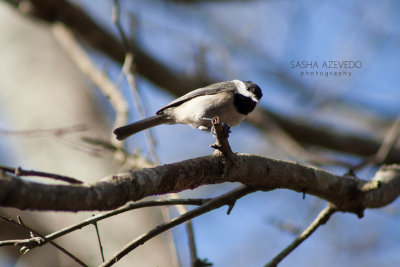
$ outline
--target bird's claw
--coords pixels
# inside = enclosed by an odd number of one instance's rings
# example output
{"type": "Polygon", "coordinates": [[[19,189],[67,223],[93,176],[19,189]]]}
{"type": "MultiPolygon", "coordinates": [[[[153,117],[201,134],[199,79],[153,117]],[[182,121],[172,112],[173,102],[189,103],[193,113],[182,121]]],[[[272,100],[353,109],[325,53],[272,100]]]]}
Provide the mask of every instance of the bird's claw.
{"type": "MultiPolygon", "coordinates": [[[[223,129],[223,131],[224,137],[228,138],[229,137],[229,133],[231,133],[230,128],[231,128],[230,125],[223,122],[221,122],[223,129]]],[[[212,125],[211,129],[213,136],[216,137],[216,133],[214,125],[213,127],[212,125]]],[[[208,121],[212,121],[212,119],[210,118],[202,118],[202,120],[208,121]]],[[[210,129],[209,127],[208,129],[210,129]]]]}
{"type": "MultiPolygon", "coordinates": [[[[223,133],[224,137],[228,138],[229,137],[229,133],[231,133],[230,129],[230,125],[227,124],[222,122],[221,125],[222,123],[223,133]]],[[[214,137],[216,137],[216,133],[215,128],[216,127],[212,126],[211,130],[213,134],[214,137]]]]}

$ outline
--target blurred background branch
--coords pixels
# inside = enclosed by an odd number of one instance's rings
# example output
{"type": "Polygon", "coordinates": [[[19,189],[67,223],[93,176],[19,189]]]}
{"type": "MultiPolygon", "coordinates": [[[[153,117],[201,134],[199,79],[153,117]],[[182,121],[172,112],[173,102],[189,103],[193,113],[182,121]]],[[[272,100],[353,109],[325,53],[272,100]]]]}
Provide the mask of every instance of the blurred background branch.
{"type": "MultiPolygon", "coordinates": [[[[335,130],[335,126],[322,126],[311,123],[309,118],[293,117],[282,115],[263,107],[252,114],[248,121],[266,131],[270,129],[263,122],[272,120],[298,142],[308,145],[317,146],[362,156],[368,156],[376,152],[379,148],[382,140],[382,136],[368,137],[352,133],[335,130]]],[[[102,27],[80,8],[65,0],[32,0],[34,14],[49,21],[58,21],[62,22],[73,30],[90,46],[106,55],[120,64],[125,62],[125,46],[109,32],[102,27]]],[[[130,46],[135,57],[134,71],[158,86],[177,96],[182,95],[193,89],[218,81],[211,75],[189,75],[175,70],[171,67],[161,62],[142,49],[138,43],[132,43],[130,46]]],[[[307,98],[313,97],[309,94],[314,90],[309,86],[288,75],[286,71],[268,56],[268,61],[272,69],[276,66],[275,71],[280,71],[277,75],[282,82],[289,83],[291,88],[298,90],[302,88],[307,90],[307,98]]],[[[400,162],[400,148],[396,145],[386,159],[385,163],[400,162]]],[[[335,87],[327,90],[327,92],[336,91],[335,87]]],[[[252,51],[257,47],[251,46],[252,51]]],[[[385,126],[390,125],[390,120],[385,126]]]]}

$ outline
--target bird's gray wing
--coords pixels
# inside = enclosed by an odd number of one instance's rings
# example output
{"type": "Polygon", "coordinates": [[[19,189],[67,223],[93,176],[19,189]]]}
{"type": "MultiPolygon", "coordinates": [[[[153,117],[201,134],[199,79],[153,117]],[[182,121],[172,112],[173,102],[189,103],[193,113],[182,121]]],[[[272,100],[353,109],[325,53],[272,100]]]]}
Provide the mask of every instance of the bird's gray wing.
{"type": "Polygon", "coordinates": [[[222,90],[232,90],[236,89],[234,83],[230,82],[219,82],[221,83],[217,83],[206,86],[192,91],[178,98],[166,105],[156,112],[157,116],[158,115],[162,114],[164,110],[169,108],[178,106],[187,101],[199,96],[210,95],[216,94],[222,90]]]}

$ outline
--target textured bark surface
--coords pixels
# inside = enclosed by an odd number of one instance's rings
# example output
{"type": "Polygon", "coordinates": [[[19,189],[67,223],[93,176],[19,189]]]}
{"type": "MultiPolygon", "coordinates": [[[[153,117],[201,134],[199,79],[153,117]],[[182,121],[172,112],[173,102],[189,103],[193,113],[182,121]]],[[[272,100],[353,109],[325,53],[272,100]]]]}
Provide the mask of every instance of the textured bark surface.
{"type": "Polygon", "coordinates": [[[24,181],[3,174],[0,183],[0,205],[24,209],[77,211],[82,210],[109,210],[120,206],[129,201],[136,201],[148,196],[177,192],[198,187],[202,185],[229,182],[238,182],[267,189],[274,189],[283,188],[314,195],[335,204],[338,210],[354,212],[361,216],[364,209],[382,207],[394,201],[400,193],[400,165],[392,165],[381,168],[370,182],[351,176],[339,176],[318,168],[301,165],[293,162],[270,159],[265,157],[243,154],[239,154],[234,161],[226,161],[223,156],[211,156],[192,159],[181,162],[110,176],[97,183],[86,185],[48,185],[24,181]]]}

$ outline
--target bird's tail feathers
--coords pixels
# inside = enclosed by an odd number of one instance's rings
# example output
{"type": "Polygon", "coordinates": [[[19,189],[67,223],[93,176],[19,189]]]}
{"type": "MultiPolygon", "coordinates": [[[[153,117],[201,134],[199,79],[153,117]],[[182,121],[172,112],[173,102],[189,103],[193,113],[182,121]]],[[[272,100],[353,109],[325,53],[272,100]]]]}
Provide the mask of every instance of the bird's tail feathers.
{"type": "Polygon", "coordinates": [[[156,115],[133,123],[125,126],[120,127],[114,130],[114,134],[115,134],[117,139],[119,140],[123,140],[132,135],[144,130],[161,124],[166,123],[166,117],[162,115],[156,115]]]}

